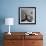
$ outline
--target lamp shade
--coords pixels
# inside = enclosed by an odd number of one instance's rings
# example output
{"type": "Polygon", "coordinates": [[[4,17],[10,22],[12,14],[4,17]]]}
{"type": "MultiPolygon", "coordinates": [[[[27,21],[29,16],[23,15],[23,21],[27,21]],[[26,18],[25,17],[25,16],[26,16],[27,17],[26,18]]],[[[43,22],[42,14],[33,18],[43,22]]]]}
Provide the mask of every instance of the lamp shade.
{"type": "Polygon", "coordinates": [[[14,25],[14,18],[5,18],[5,25],[14,25]]]}

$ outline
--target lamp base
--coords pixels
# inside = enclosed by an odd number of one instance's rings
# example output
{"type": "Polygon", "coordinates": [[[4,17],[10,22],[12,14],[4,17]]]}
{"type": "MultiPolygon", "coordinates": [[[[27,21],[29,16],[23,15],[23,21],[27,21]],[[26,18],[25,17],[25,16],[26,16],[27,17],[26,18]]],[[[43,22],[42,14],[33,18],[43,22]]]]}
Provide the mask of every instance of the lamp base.
{"type": "Polygon", "coordinates": [[[12,33],[8,32],[9,35],[12,35],[10,34],[12,33]]]}

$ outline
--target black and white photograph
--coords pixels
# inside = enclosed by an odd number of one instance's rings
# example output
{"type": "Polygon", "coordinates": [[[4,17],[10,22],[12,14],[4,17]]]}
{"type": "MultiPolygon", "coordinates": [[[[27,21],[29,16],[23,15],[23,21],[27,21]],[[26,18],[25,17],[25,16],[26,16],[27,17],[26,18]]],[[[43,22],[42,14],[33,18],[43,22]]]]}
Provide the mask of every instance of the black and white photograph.
{"type": "Polygon", "coordinates": [[[36,7],[19,7],[19,24],[36,24],[36,7]]]}

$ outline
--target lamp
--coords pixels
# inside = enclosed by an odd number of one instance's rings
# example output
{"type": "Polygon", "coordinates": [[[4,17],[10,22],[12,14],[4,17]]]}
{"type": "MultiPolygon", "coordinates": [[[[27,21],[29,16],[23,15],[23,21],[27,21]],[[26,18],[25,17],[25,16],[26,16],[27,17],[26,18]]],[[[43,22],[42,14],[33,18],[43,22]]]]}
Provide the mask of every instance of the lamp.
{"type": "Polygon", "coordinates": [[[9,25],[9,30],[8,34],[11,35],[10,30],[10,25],[13,25],[14,23],[14,18],[5,18],[5,25],[9,25]]]}

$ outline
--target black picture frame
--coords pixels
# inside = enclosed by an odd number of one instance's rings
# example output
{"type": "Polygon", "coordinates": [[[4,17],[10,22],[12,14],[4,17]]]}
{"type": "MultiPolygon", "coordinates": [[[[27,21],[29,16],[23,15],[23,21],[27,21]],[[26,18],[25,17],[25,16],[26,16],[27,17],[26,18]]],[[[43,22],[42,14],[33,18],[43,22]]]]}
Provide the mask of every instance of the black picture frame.
{"type": "Polygon", "coordinates": [[[36,7],[19,7],[19,24],[36,24],[36,7]]]}

